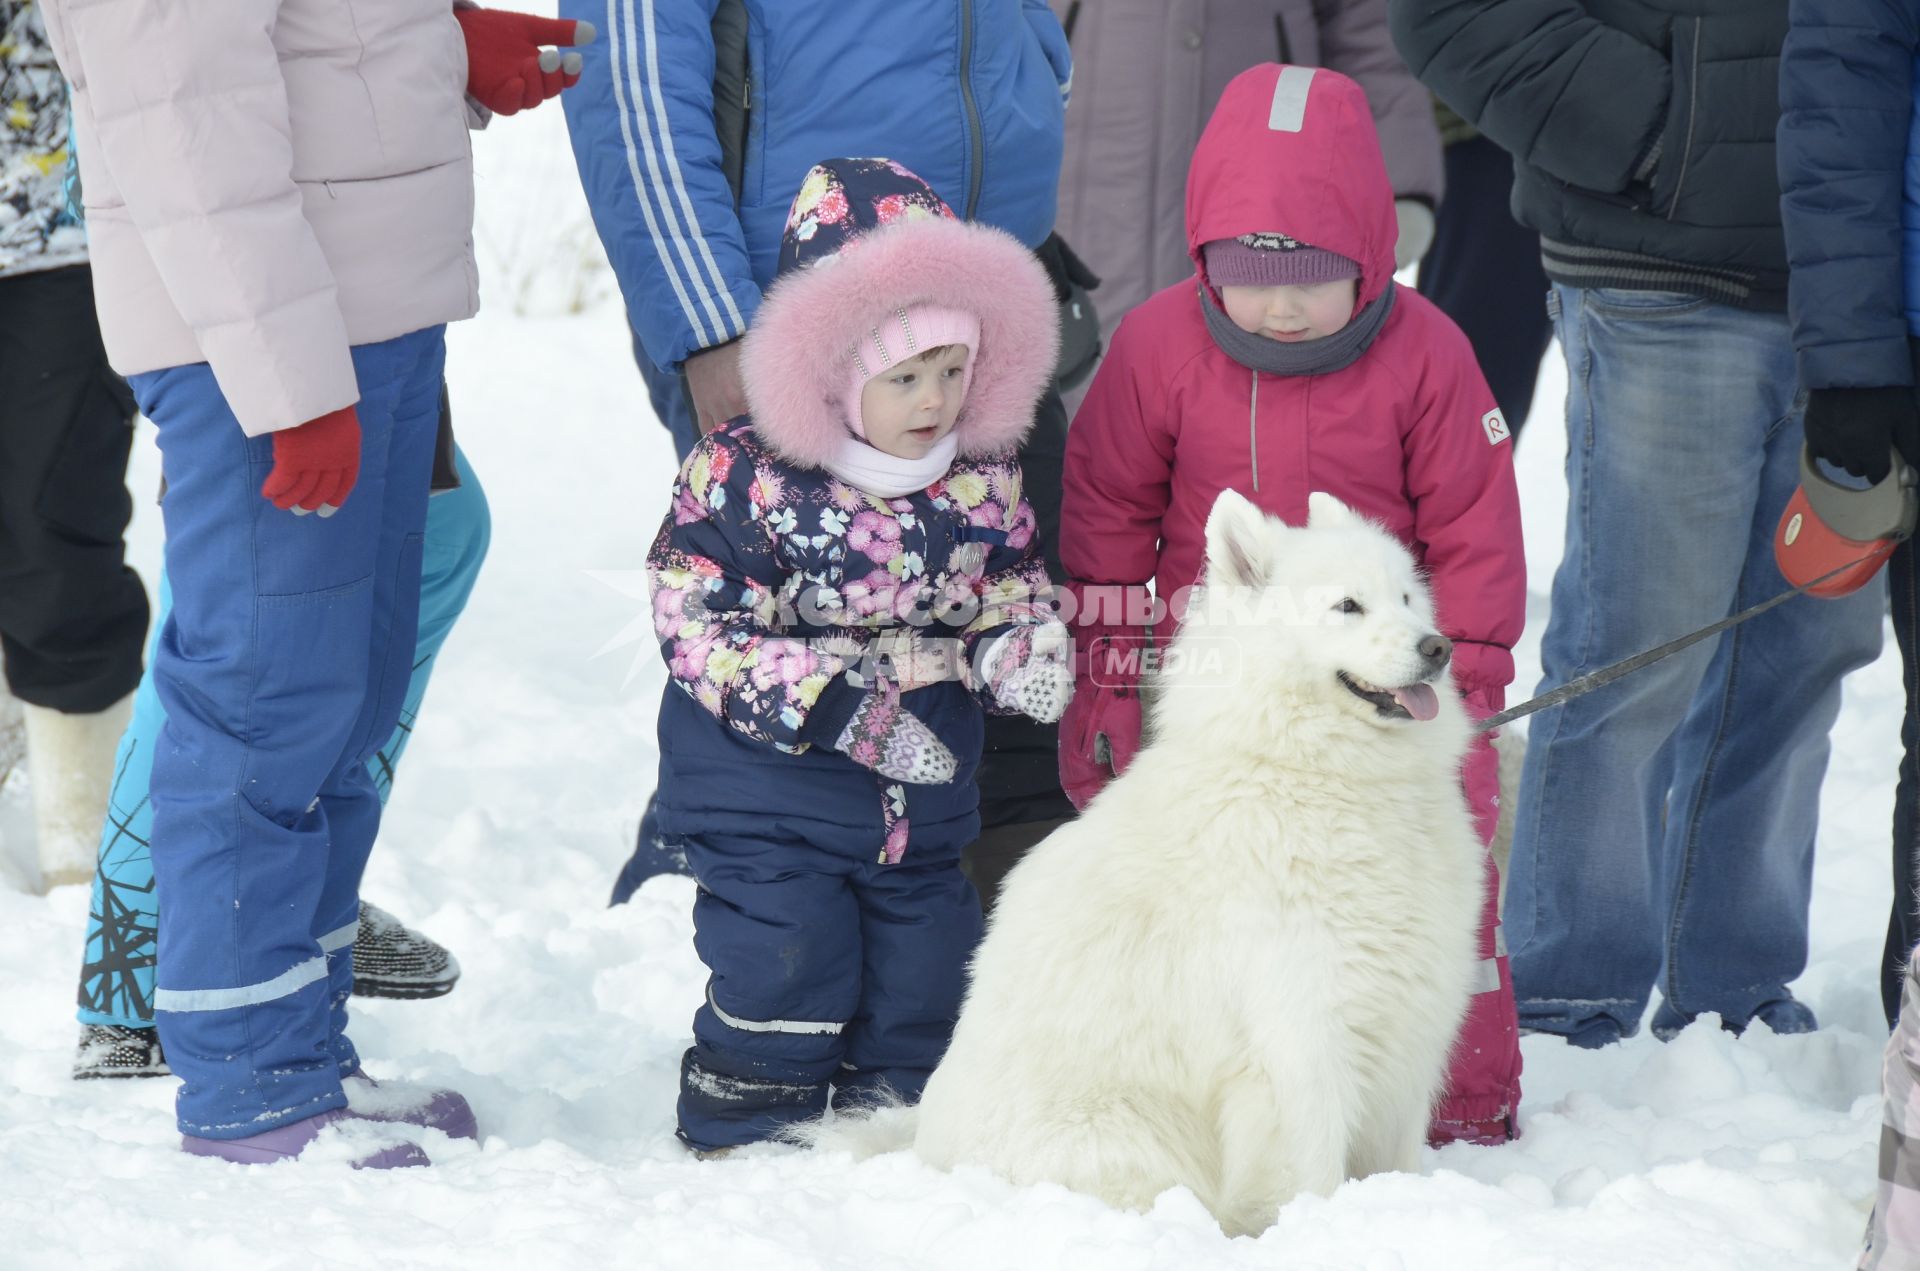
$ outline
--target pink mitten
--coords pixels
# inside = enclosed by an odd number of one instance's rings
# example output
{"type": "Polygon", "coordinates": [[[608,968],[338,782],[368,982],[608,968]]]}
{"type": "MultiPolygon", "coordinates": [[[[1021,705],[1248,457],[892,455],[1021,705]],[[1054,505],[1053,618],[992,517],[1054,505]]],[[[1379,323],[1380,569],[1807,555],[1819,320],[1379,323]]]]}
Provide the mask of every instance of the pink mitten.
{"type": "Polygon", "coordinates": [[[855,762],[893,780],[914,784],[940,785],[953,781],[959,765],[953,753],[923,721],[902,707],[899,688],[883,678],[876,683],[832,746],[855,762]]]}

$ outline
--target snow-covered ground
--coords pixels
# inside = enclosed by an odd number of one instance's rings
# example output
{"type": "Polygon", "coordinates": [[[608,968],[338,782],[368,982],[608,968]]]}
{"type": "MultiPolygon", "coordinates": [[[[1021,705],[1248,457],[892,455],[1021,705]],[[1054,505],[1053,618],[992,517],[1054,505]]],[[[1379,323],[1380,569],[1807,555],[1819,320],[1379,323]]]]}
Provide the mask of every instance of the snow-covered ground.
{"type": "MultiPolygon", "coordinates": [[[[690,946],[690,881],[656,879],[626,908],[603,908],[654,775],[653,719],[664,672],[650,643],[621,639],[643,612],[635,575],[664,506],[672,456],[633,371],[622,315],[593,247],[556,110],[548,109],[482,136],[481,231],[489,309],[450,336],[450,373],[461,437],[494,505],[493,553],[464,621],[446,648],[366,882],[366,894],[454,948],[466,971],[457,992],[435,1003],[357,1003],[354,1035],[375,1074],[442,1082],[469,1094],[487,1132],[481,1145],[434,1143],[435,1169],[374,1175],[323,1162],[250,1170],[180,1155],[171,1115],[172,1081],[71,1082],[74,986],[88,897],[80,889],[30,895],[24,781],[0,792],[0,1266],[11,1268],[543,1267],[1072,1269],[1219,1268],[1837,1268],[1851,1261],[1874,1185],[1881,1026],[1875,976],[1888,893],[1886,857],[1901,694],[1894,650],[1850,682],[1824,798],[1811,967],[1796,987],[1827,1026],[1814,1036],[1731,1038],[1702,1023],[1668,1046],[1643,1037],[1597,1054],[1529,1038],[1521,1142],[1427,1153],[1419,1176],[1381,1176],[1292,1204],[1261,1239],[1226,1240],[1184,1191],[1137,1215],[1055,1188],[1016,1189],[982,1173],[941,1174],[902,1154],[866,1161],[768,1148],[716,1163],[691,1160],[671,1137],[676,1073],[704,976],[690,946]]],[[[1558,361],[1552,360],[1520,450],[1534,607],[1517,689],[1532,686],[1563,511],[1558,361]]],[[[133,560],[151,582],[158,559],[157,462],[145,429],[134,465],[133,560]]]]}

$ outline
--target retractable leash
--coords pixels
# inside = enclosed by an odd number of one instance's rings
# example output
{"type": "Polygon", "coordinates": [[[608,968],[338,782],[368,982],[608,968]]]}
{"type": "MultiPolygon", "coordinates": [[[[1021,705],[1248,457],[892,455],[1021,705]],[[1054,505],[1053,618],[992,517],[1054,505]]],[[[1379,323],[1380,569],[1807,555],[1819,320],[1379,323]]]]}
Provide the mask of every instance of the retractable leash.
{"type": "Polygon", "coordinates": [[[1920,501],[1915,474],[1896,449],[1887,478],[1865,489],[1838,484],[1821,472],[1805,447],[1801,454],[1801,485],[1789,503],[1776,534],[1775,555],[1785,579],[1822,598],[1841,597],[1862,587],[1891,555],[1897,546],[1914,532],[1920,501]]]}
{"type": "Polygon", "coordinates": [[[1478,722],[1477,731],[1487,731],[1586,694],[1762,614],[1803,593],[1833,599],[1859,589],[1871,579],[1899,545],[1913,533],[1920,503],[1915,474],[1896,450],[1888,477],[1864,490],[1838,484],[1822,474],[1804,447],[1800,459],[1801,485],[1790,500],[1775,535],[1775,556],[1783,575],[1794,587],[1698,630],[1578,678],[1554,690],[1478,722]]]}

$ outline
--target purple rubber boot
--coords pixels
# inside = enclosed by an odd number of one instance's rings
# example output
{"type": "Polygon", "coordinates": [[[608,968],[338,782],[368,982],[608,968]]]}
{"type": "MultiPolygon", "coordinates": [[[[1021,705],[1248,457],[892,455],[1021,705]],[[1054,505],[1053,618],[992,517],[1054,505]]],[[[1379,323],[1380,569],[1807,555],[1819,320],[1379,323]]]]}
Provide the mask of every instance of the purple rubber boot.
{"type": "Polygon", "coordinates": [[[478,1139],[477,1120],[467,1100],[455,1091],[394,1082],[377,1082],[358,1068],[342,1078],[352,1115],[371,1121],[399,1123],[440,1131],[453,1138],[478,1139]]]}
{"type": "MultiPolygon", "coordinates": [[[[327,1128],[338,1123],[374,1120],[346,1109],[333,1109],[314,1116],[282,1125],[256,1135],[230,1140],[220,1140],[188,1135],[182,1137],[182,1149],[189,1154],[212,1157],[240,1164],[269,1164],[297,1158],[327,1128]]],[[[431,1165],[430,1159],[420,1147],[411,1143],[398,1143],[378,1150],[351,1163],[355,1169],[388,1169],[431,1165]]]]}

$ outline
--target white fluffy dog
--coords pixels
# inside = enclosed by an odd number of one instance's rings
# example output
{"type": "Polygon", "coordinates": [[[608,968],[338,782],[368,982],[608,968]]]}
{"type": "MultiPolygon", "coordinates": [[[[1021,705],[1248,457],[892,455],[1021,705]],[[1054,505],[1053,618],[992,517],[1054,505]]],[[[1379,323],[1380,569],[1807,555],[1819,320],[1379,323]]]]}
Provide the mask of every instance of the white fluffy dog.
{"type": "Polygon", "coordinates": [[[1409,553],[1387,533],[1326,494],[1312,495],[1309,528],[1291,529],[1228,491],[1210,512],[1206,577],[1154,687],[1147,747],[1081,817],[1043,841],[1010,875],[972,969],[971,987],[950,1049],[923,1095],[913,1147],[934,1165],[983,1165],[1017,1183],[1051,1181],[1139,1210],[1175,1184],[1191,1188],[1230,1234],[1263,1231],[1290,1198],[1383,1170],[1414,1170],[1475,971],[1482,866],[1458,774],[1470,733],[1445,671],[1450,653],[1409,553]]]}

